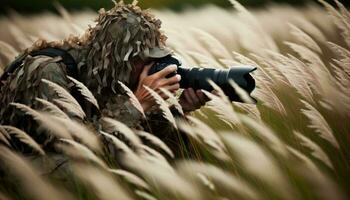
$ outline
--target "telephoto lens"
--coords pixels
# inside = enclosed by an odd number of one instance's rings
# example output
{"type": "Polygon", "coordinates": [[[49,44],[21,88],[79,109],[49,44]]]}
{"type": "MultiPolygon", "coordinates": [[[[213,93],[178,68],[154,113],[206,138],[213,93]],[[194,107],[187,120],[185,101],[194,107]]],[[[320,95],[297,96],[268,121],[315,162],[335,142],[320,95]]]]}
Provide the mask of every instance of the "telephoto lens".
{"type": "MultiPolygon", "coordinates": [[[[174,64],[178,66],[177,72],[168,75],[168,78],[177,74],[181,75],[180,88],[192,88],[195,90],[201,89],[209,91],[209,92],[213,90],[213,87],[209,84],[208,79],[212,80],[216,84],[218,85],[229,98],[231,101],[242,102],[243,101],[228,81],[232,79],[235,83],[249,94],[249,96],[255,87],[255,82],[254,78],[249,74],[257,69],[252,66],[236,66],[226,69],[204,68],[193,67],[189,68],[181,66],[181,62],[173,56],[169,55],[168,56],[158,59],[149,71],[149,75],[157,72],[165,68],[166,66],[174,64]]],[[[255,98],[250,98],[255,102],[256,102],[255,98]]]]}

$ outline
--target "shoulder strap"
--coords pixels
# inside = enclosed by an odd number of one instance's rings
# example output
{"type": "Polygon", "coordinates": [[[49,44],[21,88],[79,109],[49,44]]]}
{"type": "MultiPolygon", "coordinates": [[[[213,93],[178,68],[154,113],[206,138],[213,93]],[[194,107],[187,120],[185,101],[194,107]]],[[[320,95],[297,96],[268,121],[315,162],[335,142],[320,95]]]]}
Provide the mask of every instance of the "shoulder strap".
{"type": "Polygon", "coordinates": [[[43,55],[51,57],[55,57],[59,56],[62,58],[62,62],[66,65],[67,69],[67,72],[69,76],[76,77],[78,72],[76,63],[74,59],[67,51],[57,48],[47,48],[31,52],[30,55],[33,56],[43,55]]]}
{"type": "Polygon", "coordinates": [[[74,59],[67,51],[58,48],[54,48],[48,47],[50,48],[47,48],[31,52],[28,54],[23,54],[18,57],[7,67],[2,75],[1,74],[0,81],[0,86],[3,84],[2,81],[5,81],[8,77],[11,74],[22,65],[25,58],[29,55],[33,56],[43,55],[51,57],[55,57],[59,56],[62,58],[62,62],[66,65],[68,75],[73,77],[77,77],[77,66],[74,59]]]}

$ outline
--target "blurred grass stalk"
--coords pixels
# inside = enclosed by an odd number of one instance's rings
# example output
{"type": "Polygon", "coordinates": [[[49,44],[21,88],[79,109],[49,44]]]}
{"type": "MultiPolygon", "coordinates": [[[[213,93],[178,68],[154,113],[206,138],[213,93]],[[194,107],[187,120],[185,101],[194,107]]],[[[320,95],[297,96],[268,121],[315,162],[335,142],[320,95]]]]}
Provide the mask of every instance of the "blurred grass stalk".
{"type": "MultiPolygon", "coordinates": [[[[106,199],[313,199],[350,199],[350,154],[348,150],[350,145],[350,95],[349,91],[350,83],[350,12],[336,0],[337,9],[321,0],[324,8],[312,5],[297,9],[287,6],[270,6],[265,9],[250,12],[236,1],[230,0],[236,11],[211,6],[198,10],[191,10],[181,13],[169,11],[153,11],[163,22],[163,28],[169,38],[168,43],[184,61],[185,66],[217,67],[224,68],[229,65],[246,64],[257,66],[259,70],[254,73],[258,87],[253,95],[260,102],[256,105],[227,102],[224,96],[209,95],[213,101],[186,120],[173,120],[163,103],[162,107],[170,120],[191,139],[194,151],[190,156],[195,159],[184,158],[174,161],[166,156],[173,154],[162,141],[147,133],[134,131],[117,121],[105,118],[101,120],[115,129],[108,132],[95,132],[99,137],[91,133],[83,124],[67,119],[67,115],[48,102],[38,99],[51,111],[50,115],[35,111],[21,104],[13,104],[19,111],[35,117],[40,124],[61,140],[58,147],[64,153],[55,155],[45,152],[25,133],[4,125],[0,126],[0,171],[1,175],[0,197],[43,199],[51,198],[106,199]],[[10,143],[13,138],[17,138],[42,155],[34,159],[20,155],[10,143]],[[48,176],[47,169],[63,157],[69,159],[61,169],[48,176]],[[117,130],[125,136],[121,139],[110,133],[117,130]],[[103,145],[102,138],[110,142],[108,146],[103,145]],[[151,142],[150,146],[144,145],[144,138],[151,142]],[[112,149],[118,154],[111,154],[106,149],[112,149]],[[137,150],[130,148],[131,143],[137,150]]],[[[0,30],[0,64],[2,68],[22,50],[29,47],[39,38],[54,40],[62,39],[71,34],[81,34],[97,13],[92,12],[70,13],[58,6],[61,17],[49,13],[28,17],[14,13],[0,20],[1,27],[8,27],[0,30]]],[[[84,111],[73,100],[69,105],[78,117],[84,115],[84,111]]],[[[60,92],[59,86],[46,81],[48,85],[60,92]]],[[[94,97],[88,96],[89,101],[95,102],[94,97]]]]}

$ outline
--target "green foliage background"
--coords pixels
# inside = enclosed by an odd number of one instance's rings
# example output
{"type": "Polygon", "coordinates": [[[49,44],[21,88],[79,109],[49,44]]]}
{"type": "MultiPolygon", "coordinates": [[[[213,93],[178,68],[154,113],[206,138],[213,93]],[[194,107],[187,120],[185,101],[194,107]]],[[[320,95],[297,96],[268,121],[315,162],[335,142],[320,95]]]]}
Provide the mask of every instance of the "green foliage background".
{"type": "MultiPolygon", "coordinates": [[[[169,8],[175,10],[180,10],[188,6],[193,6],[198,7],[209,3],[217,5],[223,7],[230,7],[230,4],[228,0],[139,0],[139,4],[144,8],[152,7],[153,8],[169,8]]],[[[43,11],[48,10],[54,10],[53,0],[1,0],[0,13],[5,14],[9,9],[13,9],[22,13],[30,13],[43,11]]],[[[55,0],[66,8],[70,10],[77,10],[85,8],[90,8],[96,10],[102,7],[107,8],[111,7],[113,4],[111,0],[55,0]]],[[[309,2],[317,2],[317,0],[237,0],[245,6],[254,7],[262,6],[271,3],[286,3],[294,5],[302,5],[309,2]]],[[[350,6],[350,1],[346,0],[339,0],[344,4],[350,6]]],[[[125,2],[130,2],[133,0],[125,0],[125,2]]]]}

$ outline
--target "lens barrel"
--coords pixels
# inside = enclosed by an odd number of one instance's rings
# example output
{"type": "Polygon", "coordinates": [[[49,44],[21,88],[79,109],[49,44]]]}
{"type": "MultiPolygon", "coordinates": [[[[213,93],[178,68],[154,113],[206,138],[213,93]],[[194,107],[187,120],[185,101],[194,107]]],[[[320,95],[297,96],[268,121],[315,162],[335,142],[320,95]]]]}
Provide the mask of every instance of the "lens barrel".
{"type": "Polygon", "coordinates": [[[218,85],[229,98],[232,101],[242,102],[242,100],[237,94],[235,90],[228,81],[231,79],[236,82],[236,84],[246,91],[249,94],[254,90],[255,86],[255,81],[249,73],[257,69],[251,66],[238,66],[227,69],[200,68],[190,68],[178,67],[177,74],[181,75],[180,88],[192,88],[195,90],[199,89],[203,89],[212,92],[213,88],[207,80],[211,80],[218,85]]]}

